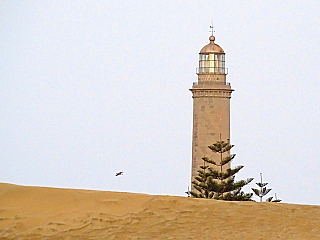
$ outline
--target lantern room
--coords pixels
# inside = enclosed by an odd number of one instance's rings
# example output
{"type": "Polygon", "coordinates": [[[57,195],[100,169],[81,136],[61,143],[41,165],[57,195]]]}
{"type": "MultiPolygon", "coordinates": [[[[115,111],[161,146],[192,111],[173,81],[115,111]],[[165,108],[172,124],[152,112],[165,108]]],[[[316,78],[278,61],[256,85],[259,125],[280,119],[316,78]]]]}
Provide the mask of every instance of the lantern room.
{"type": "Polygon", "coordinates": [[[218,45],[214,43],[215,39],[215,37],[214,36],[210,36],[209,41],[210,39],[210,43],[202,48],[199,54],[199,63],[198,74],[226,74],[225,67],[225,54],[222,48],[218,45]]]}

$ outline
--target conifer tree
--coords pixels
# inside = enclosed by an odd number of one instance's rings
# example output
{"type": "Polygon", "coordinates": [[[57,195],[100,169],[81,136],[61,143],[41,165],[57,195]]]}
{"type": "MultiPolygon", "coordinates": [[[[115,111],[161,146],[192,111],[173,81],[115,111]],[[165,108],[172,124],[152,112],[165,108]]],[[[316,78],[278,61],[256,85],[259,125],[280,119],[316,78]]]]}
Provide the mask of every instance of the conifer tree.
{"type": "Polygon", "coordinates": [[[209,166],[206,166],[204,160],[203,166],[200,166],[201,170],[198,170],[198,176],[196,176],[194,181],[192,182],[193,186],[198,192],[190,191],[190,193],[193,197],[200,198],[212,198],[213,196],[213,195],[209,190],[210,179],[210,175],[208,172],[208,170],[209,166]]]}
{"type": "Polygon", "coordinates": [[[281,199],[277,199],[277,196],[275,192],[275,199],[273,200],[272,201],[273,197],[270,197],[266,199],[266,202],[281,202],[282,200],[281,199]]]}
{"type": "Polygon", "coordinates": [[[204,161],[204,166],[200,166],[201,170],[198,171],[198,175],[192,183],[194,187],[198,192],[191,191],[192,197],[197,197],[212,198],[220,200],[239,201],[250,201],[253,194],[251,193],[243,193],[242,188],[253,180],[253,178],[249,178],[245,180],[235,181],[235,174],[239,172],[244,166],[238,166],[233,169],[229,168],[224,171],[223,167],[229,163],[235,158],[235,154],[229,154],[230,149],[234,146],[226,142],[222,141],[218,141],[211,146],[207,146],[214,152],[220,155],[220,161],[216,162],[206,157],[203,158],[204,161]],[[205,163],[209,163],[212,167],[205,165],[205,163]],[[224,158],[223,154],[227,154],[224,158]]]}
{"type": "MultiPolygon", "coordinates": [[[[252,190],[255,194],[256,195],[260,198],[260,202],[262,202],[262,198],[269,193],[272,189],[268,189],[267,190],[266,185],[268,185],[268,183],[263,183],[262,180],[262,173],[260,173],[261,181],[255,184],[257,185],[261,188],[259,189],[261,190],[252,188],[252,190]]],[[[272,200],[272,197],[271,198],[272,200]]]]}

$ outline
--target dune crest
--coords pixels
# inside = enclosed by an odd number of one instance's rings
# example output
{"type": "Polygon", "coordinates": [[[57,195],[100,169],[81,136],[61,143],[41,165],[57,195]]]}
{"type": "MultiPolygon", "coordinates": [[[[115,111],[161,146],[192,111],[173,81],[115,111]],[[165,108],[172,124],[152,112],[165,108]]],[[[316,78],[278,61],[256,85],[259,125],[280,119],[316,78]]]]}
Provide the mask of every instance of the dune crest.
{"type": "Polygon", "coordinates": [[[0,183],[0,239],[234,239],[320,239],[320,206],[301,205],[278,203],[230,202],[169,196],[161,196],[129,193],[36,187],[29,187],[0,183]]]}

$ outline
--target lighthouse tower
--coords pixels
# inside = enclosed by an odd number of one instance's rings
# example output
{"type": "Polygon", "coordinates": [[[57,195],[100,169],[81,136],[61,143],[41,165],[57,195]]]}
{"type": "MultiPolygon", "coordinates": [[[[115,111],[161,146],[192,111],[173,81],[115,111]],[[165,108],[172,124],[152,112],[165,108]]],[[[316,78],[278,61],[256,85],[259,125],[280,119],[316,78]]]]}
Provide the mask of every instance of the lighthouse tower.
{"type": "MultiPolygon", "coordinates": [[[[215,38],[213,35],[209,37],[210,43],[203,47],[199,54],[199,68],[197,68],[198,82],[194,82],[191,89],[193,100],[193,130],[192,153],[192,177],[191,181],[193,181],[199,169],[199,166],[203,165],[202,157],[207,157],[217,162],[220,162],[220,156],[217,154],[212,152],[208,147],[217,141],[230,141],[230,100],[232,91],[230,83],[226,82],[227,71],[225,67],[225,52],[220,46],[215,43],[215,38]]],[[[230,166],[225,166],[225,168],[229,168],[230,166]]]]}

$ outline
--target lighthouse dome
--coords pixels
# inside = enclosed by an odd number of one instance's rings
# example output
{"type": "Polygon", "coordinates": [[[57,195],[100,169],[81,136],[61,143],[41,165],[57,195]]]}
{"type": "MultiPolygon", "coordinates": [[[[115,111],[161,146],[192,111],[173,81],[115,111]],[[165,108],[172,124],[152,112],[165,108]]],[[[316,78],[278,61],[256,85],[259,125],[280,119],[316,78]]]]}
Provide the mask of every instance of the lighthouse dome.
{"type": "Polygon", "coordinates": [[[200,54],[204,54],[217,53],[223,54],[224,52],[224,50],[218,45],[214,43],[215,39],[214,35],[209,37],[210,43],[205,46],[201,49],[200,54]]]}

